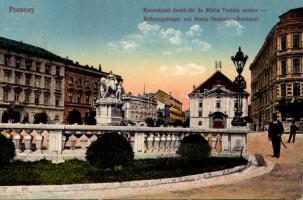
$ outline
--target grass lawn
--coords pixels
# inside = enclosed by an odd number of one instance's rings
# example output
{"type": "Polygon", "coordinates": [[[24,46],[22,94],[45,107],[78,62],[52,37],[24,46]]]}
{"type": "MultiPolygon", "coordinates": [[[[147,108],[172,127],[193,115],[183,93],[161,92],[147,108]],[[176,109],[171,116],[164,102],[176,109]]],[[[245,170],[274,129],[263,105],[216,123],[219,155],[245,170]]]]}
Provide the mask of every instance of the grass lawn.
{"type": "Polygon", "coordinates": [[[247,164],[247,160],[240,158],[215,158],[211,157],[197,163],[187,164],[178,159],[174,158],[151,159],[139,160],[135,160],[127,165],[123,166],[117,166],[114,168],[98,168],[91,165],[87,162],[76,160],[71,160],[64,163],[56,164],[52,164],[51,162],[44,160],[36,162],[28,162],[16,161],[8,165],[0,167],[0,185],[26,185],[69,184],[90,183],[113,182],[117,182],[137,180],[152,179],[177,177],[202,173],[206,172],[222,170],[227,168],[231,168],[240,165],[247,164]]]}

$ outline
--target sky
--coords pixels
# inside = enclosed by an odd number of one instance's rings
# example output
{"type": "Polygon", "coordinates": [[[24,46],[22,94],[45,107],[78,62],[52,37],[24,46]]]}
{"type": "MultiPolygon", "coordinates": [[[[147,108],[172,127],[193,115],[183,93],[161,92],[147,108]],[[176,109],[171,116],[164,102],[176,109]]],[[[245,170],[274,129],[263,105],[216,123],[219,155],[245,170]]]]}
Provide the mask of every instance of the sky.
{"type": "Polygon", "coordinates": [[[249,57],[243,73],[248,85],[247,89],[250,93],[250,74],[249,67],[262,45],[267,34],[278,21],[281,14],[291,9],[303,6],[302,0],[211,0],[117,0],[54,0],[50,1],[44,0],[0,0],[0,36],[20,41],[41,47],[63,57],[67,57],[82,64],[97,67],[101,63],[103,71],[111,71],[122,76],[125,90],[134,94],[142,94],[145,86],[145,92],[155,92],[160,89],[170,93],[182,102],[184,111],[188,108],[188,94],[192,89],[193,85],[198,85],[203,82],[215,72],[215,61],[221,61],[223,73],[233,80],[236,75],[236,70],[230,58],[237,52],[240,45],[244,53],[249,57]],[[213,17],[238,17],[243,17],[257,18],[257,21],[194,21],[194,17],[208,18],[213,17]],[[144,17],[180,17],[180,22],[156,22],[144,21],[144,17]],[[223,8],[228,9],[259,9],[255,12],[223,12],[223,8]],[[144,12],[144,8],[150,9],[165,8],[170,8],[172,12],[144,12]],[[192,8],[196,11],[191,13],[186,12],[178,13],[173,12],[173,8],[192,8]],[[12,12],[18,8],[29,8],[34,9],[33,13],[25,12],[12,12]],[[221,12],[206,12],[207,8],[217,9],[221,12]],[[192,21],[187,21],[183,19],[191,17],[192,21]],[[199,7],[204,12],[197,12],[199,7]]]}

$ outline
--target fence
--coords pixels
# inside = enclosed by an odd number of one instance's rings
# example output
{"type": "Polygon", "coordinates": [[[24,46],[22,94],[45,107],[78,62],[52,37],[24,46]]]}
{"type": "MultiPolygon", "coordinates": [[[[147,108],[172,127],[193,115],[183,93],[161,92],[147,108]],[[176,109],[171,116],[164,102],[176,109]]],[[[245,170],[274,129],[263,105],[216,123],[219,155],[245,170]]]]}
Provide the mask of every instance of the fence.
{"type": "Polygon", "coordinates": [[[241,155],[245,156],[247,151],[247,137],[248,129],[208,129],[186,128],[142,127],[116,126],[99,126],[77,125],[21,124],[0,124],[0,132],[7,137],[12,139],[16,148],[17,159],[28,161],[33,161],[43,159],[51,160],[54,162],[62,162],[69,159],[79,159],[84,160],[87,147],[99,137],[106,132],[117,132],[125,137],[129,141],[133,148],[136,159],[147,158],[168,157],[175,156],[181,140],[186,136],[190,134],[201,134],[208,142],[212,149],[212,156],[237,156],[241,155]]]}

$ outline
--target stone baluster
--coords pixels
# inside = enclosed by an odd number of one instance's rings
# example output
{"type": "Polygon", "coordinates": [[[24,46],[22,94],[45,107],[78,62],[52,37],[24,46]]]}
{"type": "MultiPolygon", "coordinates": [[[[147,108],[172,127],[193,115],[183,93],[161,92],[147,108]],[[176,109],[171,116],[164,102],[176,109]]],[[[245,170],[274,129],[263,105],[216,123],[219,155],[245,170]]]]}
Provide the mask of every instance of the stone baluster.
{"type": "Polygon", "coordinates": [[[48,149],[49,141],[49,134],[47,130],[44,130],[41,134],[43,138],[42,147],[41,149],[43,150],[47,150],[48,149]]]}
{"type": "Polygon", "coordinates": [[[63,133],[62,135],[62,150],[64,150],[65,149],[66,137],[63,133]]]}
{"type": "Polygon", "coordinates": [[[153,151],[158,152],[160,149],[160,134],[159,133],[155,133],[153,143],[153,151]]]}
{"type": "Polygon", "coordinates": [[[32,138],[30,134],[29,134],[24,130],[23,130],[20,135],[24,136],[23,137],[22,142],[24,144],[25,150],[24,152],[28,153],[31,152],[31,140],[32,138]]]}
{"type": "Polygon", "coordinates": [[[16,151],[17,154],[20,153],[20,149],[21,137],[19,133],[15,131],[13,131],[9,134],[11,134],[11,137],[13,141],[16,151]]]}
{"type": "Polygon", "coordinates": [[[154,135],[153,133],[148,133],[146,140],[146,152],[152,152],[153,151],[153,147],[154,135]]]}
{"type": "Polygon", "coordinates": [[[173,133],[167,133],[166,138],[165,147],[165,151],[170,152],[170,145],[172,141],[172,136],[171,138],[172,134],[173,133]]]}
{"type": "Polygon", "coordinates": [[[70,149],[73,150],[75,149],[76,141],[77,138],[76,137],[73,133],[69,138],[70,144],[70,149]]]}
{"type": "Polygon", "coordinates": [[[75,135],[76,139],[75,144],[75,148],[78,148],[76,149],[81,148],[81,143],[80,139],[81,135],[82,135],[80,131],[76,131],[74,135],[75,135]]]}
{"type": "Polygon", "coordinates": [[[41,133],[37,132],[36,136],[35,137],[35,143],[36,149],[39,153],[41,151],[42,147],[43,135],[42,137],[41,133]]]}
{"type": "Polygon", "coordinates": [[[87,148],[87,144],[88,138],[84,133],[80,138],[81,149],[84,150],[87,148]]]}
{"type": "Polygon", "coordinates": [[[161,134],[160,135],[160,141],[159,148],[160,146],[159,150],[161,151],[165,151],[166,136],[165,134],[167,133],[163,133],[161,134]]]}
{"type": "Polygon", "coordinates": [[[135,133],[132,133],[132,132],[128,134],[128,138],[129,136],[128,140],[134,150],[135,137],[135,133]]]}
{"type": "Polygon", "coordinates": [[[182,137],[183,137],[181,133],[177,133],[179,134],[176,134],[175,147],[174,146],[175,150],[176,151],[177,151],[180,145],[180,143],[182,139],[182,137]]]}
{"type": "Polygon", "coordinates": [[[176,134],[174,133],[172,133],[171,138],[171,140],[169,148],[170,152],[175,152],[176,151],[175,148],[176,138],[176,134]]]}
{"type": "Polygon", "coordinates": [[[92,132],[91,131],[87,131],[86,134],[87,140],[86,147],[89,147],[91,144],[91,139],[90,139],[92,136],[92,132]]]}
{"type": "Polygon", "coordinates": [[[211,145],[212,152],[214,152],[215,154],[216,150],[216,143],[217,139],[214,135],[211,139],[212,147],[211,145]]]}
{"type": "Polygon", "coordinates": [[[91,144],[92,143],[98,139],[97,135],[95,133],[90,139],[91,144]]]}

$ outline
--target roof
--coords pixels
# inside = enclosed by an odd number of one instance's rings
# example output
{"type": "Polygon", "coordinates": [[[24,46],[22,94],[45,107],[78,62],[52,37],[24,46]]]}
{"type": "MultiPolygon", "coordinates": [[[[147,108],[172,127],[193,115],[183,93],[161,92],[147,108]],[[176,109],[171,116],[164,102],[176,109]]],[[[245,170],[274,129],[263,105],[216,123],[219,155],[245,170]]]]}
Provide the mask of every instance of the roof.
{"type": "Polygon", "coordinates": [[[231,91],[235,91],[233,85],[233,81],[232,81],[220,71],[216,71],[214,74],[205,81],[198,86],[199,87],[194,88],[192,92],[190,93],[197,93],[198,91],[203,92],[205,89],[210,90],[211,90],[214,85],[224,85],[226,89],[228,89],[231,91]]]}
{"type": "Polygon", "coordinates": [[[46,50],[42,48],[28,44],[21,42],[5,38],[1,37],[0,38],[0,47],[3,47],[8,49],[13,50],[17,52],[21,52],[44,58],[54,60],[63,62],[65,59],[46,50]]]}
{"type": "Polygon", "coordinates": [[[280,18],[287,15],[287,14],[292,13],[297,13],[301,14],[302,17],[303,13],[302,15],[303,11],[303,7],[301,7],[297,8],[291,9],[279,16],[279,18],[280,18]]]}
{"type": "Polygon", "coordinates": [[[176,102],[180,104],[182,104],[181,102],[172,96],[161,90],[158,90],[155,94],[155,95],[158,99],[159,101],[164,100],[171,100],[176,102]]]}

